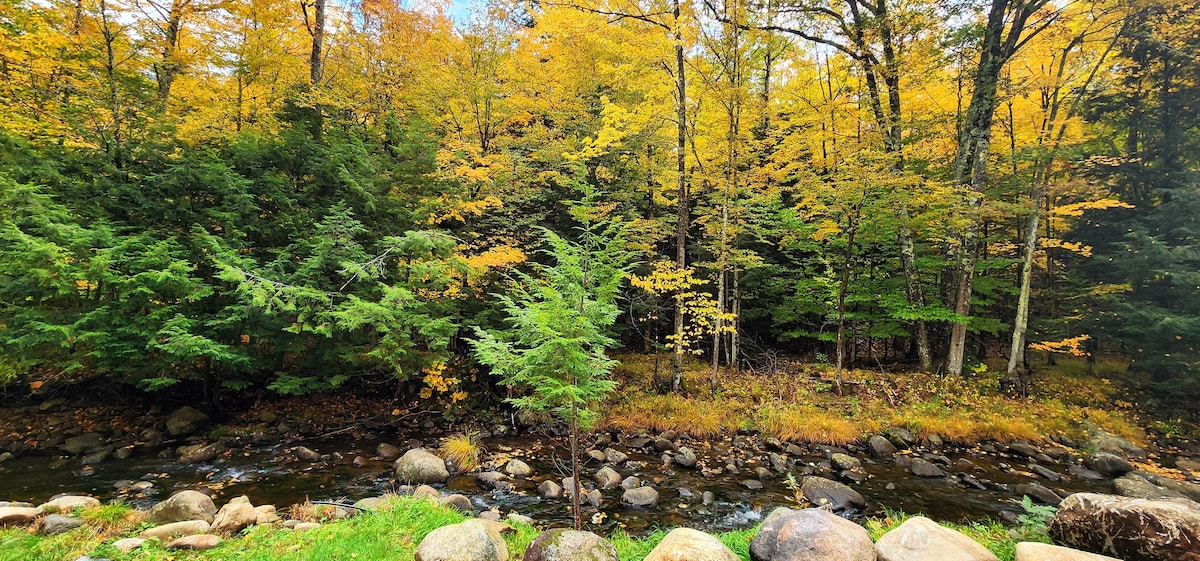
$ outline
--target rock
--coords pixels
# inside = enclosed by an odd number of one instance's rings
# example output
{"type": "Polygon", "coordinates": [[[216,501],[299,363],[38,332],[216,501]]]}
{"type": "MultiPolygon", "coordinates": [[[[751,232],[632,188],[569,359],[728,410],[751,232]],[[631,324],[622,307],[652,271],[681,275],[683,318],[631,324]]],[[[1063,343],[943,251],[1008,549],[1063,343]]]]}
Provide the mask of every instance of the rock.
{"type": "Polygon", "coordinates": [[[277,508],[273,505],[259,505],[254,508],[257,514],[255,525],[265,525],[277,523],[281,520],[277,513],[277,508]]]}
{"type": "Polygon", "coordinates": [[[440,499],[441,503],[455,508],[469,514],[472,510],[472,504],[469,498],[461,494],[452,494],[440,499]]]}
{"type": "Polygon", "coordinates": [[[146,517],[146,521],[155,524],[161,524],[181,521],[196,520],[201,520],[211,524],[215,516],[217,510],[212,500],[205,494],[192,490],[186,490],[175,494],[166,500],[152,507],[146,517]]]}
{"type": "Polygon", "coordinates": [[[603,451],[597,450],[589,450],[587,453],[589,459],[597,462],[602,463],[606,461],[606,457],[603,451]]]}
{"type": "Polygon", "coordinates": [[[606,448],[604,451],[605,457],[605,461],[614,465],[618,465],[628,460],[628,455],[612,448],[606,448]]]}
{"type": "Polygon", "coordinates": [[[664,452],[674,450],[674,442],[663,438],[658,438],[654,439],[654,442],[650,442],[650,446],[653,446],[656,452],[664,452]]]}
{"type": "Polygon", "coordinates": [[[496,489],[498,484],[504,481],[508,478],[505,474],[494,471],[490,471],[486,472],[482,472],[476,475],[476,480],[480,487],[487,489],[496,489]]]}
{"type": "Polygon", "coordinates": [[[292,450],[292,455],[302,462],[315,463],[321,461],[321,456],[319,453],[304,446],[299,446],[292,450]]]}
{"type": "Polygon", "coordinates": [[[938,466],[922,458],[913,458],[912,462],[909,467],[911,473],[919,477],[932,478],[945,477],[946,473],[938,466]]]}
{"type": "Polygon", "coordinates": [[[1135,498],[1155,500],[1179,498],[1186,498],[1182,493],[1162,487],[1157,486],[1138,475],[1129,473],[1113,481],[1114,487],[1118,495],[1135,498]]]}
{"type": "Polygon", "coordinates": [[[522,461],[518,459],[512,459],[504,466],[504,472],[511,477],[520,478],[528,478],[533,472],[532,468],[522,461]]]}
{"type": "Polygon", "coordinates": [[[1039,476],[1052,482],[1058,482],[1062,477],[1056,472],[1039,464],[1035,463],[1029,465],[1028,468],[1039,476]]]}
{"type": "Polygon", "coordinates": [[[620,503],[637,507],[652,507],[656,506],[659,500],[659,493],[652,487],[646,486],[625,490],[622,495],[620,503]]]}
{"type": "Polygon", "coordinates": [[[178,409],[171,414],[168,419],[166,425],[168,433],[173,436],[185,436],[193,433],[210,421],[209,416],[189,406],[185,406],[178,409]]]}
{"type": "Polygon", "coordinates": [[[675,463],[685,468],[694,468],[697,463],[697,458],[695,452],[691,449],[687,447],[681,447],[676,452],[673,458],[675,463]]]}
{"type": "Polygon", "coordinates": [[[897,451],[896,447],[885,437],[878,435],[873,435],[868,440],[868,446],[871,450],[873,456],[882,459],[888,459],[893,457],[897,451]]]}
{"type": "Polygon", "coordinates": [[[1068,467],[1068,473],[1072,476],[1090,480],[1100,480],[1105,479],[1105,476],[1092,470],[1079,465],[1072,465],[1068,467]]]}
{"type": "Polygon", "coordinates": [[[594,490],[584,492],[582,498],[586,503],[594,507],[600,507],[602,500],[602,495],[599,489],[592,489],[594,490]]]}
{"type": "Polygon", "coordinates": [[[500,517],[498,511],[492,510],[481,512],[481,517],[475,521],[482,524],[489,529],[501,535],[512,534],[516,532],[515,528],[508,524],[500,521],[500,517]],[[491,514],[496,515],[493,517],[483,518],[483,514],[491,514]]]}
{"type": "Polygon", "coordinates": [[[1200,561],[1200,507],[1189,501],[1157,501],[1088,493],[1077,493],[1069,496],[1060,504],[1059,509],[1049,525],[1049,533],[1057,542],[1083,550],[1107,554],[1120,559],[1134,559],[1150,561],[1200,561]]]}
{"type": "Polygon", "coordinates": [[[445,526],[434,530],[424,537],[415,552],[415,561],[508,561],[509,557],[506,545],[500,534],[480,521],[476,520],[468,520],[462,523],[445,526]]]}
{"type": "Polygon", "coordinates": [[[618,561],[618,555],[614,546],[599,536],[591,532],[566,529],[553,529],[540,533],[529,546],[523,557],[523,561],[618,561]]]}
{"type": "Polygon", "coordinates": [[[760,480],[754,479],[747,479],[740,482],[741,486],[749,490],[760,490],[764,488],[763,484],[760,480]]]}
{"type": "Polygon", "coordinates": [[[830,458],[833,465],[835,467],[839,470],[852,470],[861,469],[862,465],[861,461],[854,457],[847,454],[835,453],[830,458]]]}
{"type": "Polygon", "coordinates": [[[1166,477],[1162,477],[1157,481],[1158,485],[1167,489],[1178,492],[1192,500],[1200,502],[1200,485],[1195,483],[1180,481],[1166,477]]]}
{"type": "Polygon", "coordinates": [[[633,476],[629,476],[621,481],[620,486],[624,489],[631,489],[636,488],[641,486],[641,481],[639,477],[633,476]]]}
{"type": "Polygon", "coordinates": [[[363,468],[369,466],[370,460],[360,455],[359,456],[355,456],[351,463],[352,466],[358,468],[363,468]]]}
{"type": "Polygon", "coordinates": [[[164,541],[168,539],[199,534],[206,534],[212,529],[208,522],[201,520],[191,520],[171,523],[158,526],[143,531],[137,536],[143,539],[147,539],[156,538],[164,541]]]}
{"type": "Polygon", "coordinates": [[[77,518],[56,514],[51,514],[42,519],[38,528],[38,534],[47,536],[61,534],[77,528],[83,526],[83,521],[77,518]]]}
{"type": "Polygon", "coordinates": [[[85,434],[67,439],[59,448],[70,455],[76,456],[97,451],[105,447],[104,439],[102,435],[95,433],[85,433],[85,434]]]}
{"type": "MultiPolygon", "coordinates": [[[[492,509],[490,510],[484,510],[478,514],[478,520],[488,523],[494,522],[498,523],[502,518],[498,510],[492,509]]],[[[489,523],[489,527],[492,527],[489,523]]]]}
{"type": "Polygon", "coordinates": [[[213,460],[225,452],[226,448],[224,444],[220,442],[216,442],[190,452],[179,459],[179,463],[186,464],[191,464],[209,462],[213,460]]]}
{"type": "Polygon", "coordinates": [[[12,506],[0,507],[0,528],[8,526],[22,526],[30,524],[34,522],[36,518],[45,514],[44,510],[40,508],[12,506]]]}
{"type": "Polygon", "coordinates": [[[1019,542],[1015,548],[1015,561],[1122,561],[1115,558],[1054,545],[1036,542],[1019,542]]]}
{"type": "Polygon", "coordinates": [[[61,513],[69,513],[81,508],[91,508],[100,506],[101,502],[94,497],[78,495],[64,495],[53,499],[39,506],[39,508],[61,513]]]}
{"type": "Polygon", "coordinates": [[[715,501],[715,494],[710,491],[704,491],[701,496],[702,498],[702,503],[705,505],[709,505],[715,501]]]}
{"type": "Polygon", "coordinates": [[[787,471],[787,464],[783,457],[777,453],[771,452],[773,453],[768,454],[768,461],[771,466],[771,468],[778,472],[783,473],[787,471]]]}
{"type": "Polygon", "coordinates": [[[1107,453],[1123,457],[1136,458],[1146,458],[1146,451],[1142,448],[1125,439],[1101,432],[1093,436],[1090,442],[1090,447],[1100,452],[1107,453]]]}
{"type": "Polygon", "coordinates": [[[1180,457],[1175,459],[1175,467],[1181,470],[1184,470],[1196,473],[1200,473],[1200,461],[1195,460],[1193,459],[1180,457]]]}
{"type": "Polygon", "coordinates": [[[248,498],[243,495],[231,500],[218,511],[214,518],[211,528],[214,532],[230,534],[237,534],[244,529],[257,523],[259,513],[250,502],[248,498]]]}
{"type": "Polygon", "coordinates": [[[404,483],[443,483],[449,478],[449,473],[443,460],[427,450],[422,448],[416,448],[406,451],[394,464],[394,472],[397,480],[404,483]]]}
{"type": "MultiPolygon", "coordinates": [[[[367,497],[357,501],[352,505],[359,509],[363,509],[367,511],[373,511],[377,509],[388,500],[386,497],[367,497]]],[[[438,500],[444,504],[444,498],[438,500]]]]}
{"type": "Polygon", "coordinates": [[[1033,458],[1039,455],[1039,450],[1033,446],[1023,441],[1016,441],[1008,445],[1008,451],[1013,454],[1033,458]]]}
{"type": "Polygon", "coordinates": [[[880,537],[875,545],[878,561],[998,561],[997,557],[984,547],[969,537],[951,529],[940,526],[928,518],[917,516],[910,519],[880,537]]]}
{"type": "Polygon", "coordinates": [[[616,487],[620,484],[622,478],[617,472],[610,467],[605,466],[594,475],[594,479],[602,489],[610,489],[616,487]]]}
{"type": "Polygon", "coordinates": [[[1125,459],[1110,453],[1104,452],[1098,452],[1087,457],[1084,462],[1087,467],[1103,475],[1114,476],[1119,476],[1134,470],[1133,466],[1125,459]]]}
{"type": "Polygon", "coordinates": [[[835,512],[850,509],[862,509],[866,503],[861,494],[844,484],[818,476],[809,476],[803,478],[800,490],[801,495],[814,506],[827,506],[835,512]]]}
{"type": "Polygon", "coordinates": [[[563,497],[564,489],[559,484],[551,480],[548,480],[541,483],[538,488],[539,494],[546,499],[557,499],[563,497]]]}
{"type": "Polygon", "coordinates": [[[816,559],[827,561],[875,561],[875,550],[870,535],[863,527],[823,509],[812,508],[796,511],[783,512],[779,508],[769,516],[751,542],[750,546],[751,560],[756,561],[805,561],[816,559]]]}
{"type": "Polygon", "coordinates": [[[11,452],[5,451],[0,453],[0,465],[7,461],[13,458],[15,456],[11,452]]]}
{"type": "Polygon", "coordinates": [[[385,459],[390,459],[398,457],[403,452],[400,448],[394,445],[387,443],[380,443],[376,448],[376,456],[385,459]]]}
{"type": "Polygon", "coordinates": [[[738,557],[718,539],[706,533],[688,528],[676,528],[667,534],[659,544],[645,557],[643,561],[738,561],[738,557]]]}
{"type": "Polygon", "coordinates": [[[129,553],[139,548],[144,544],[145,540],[141,538],[126,538],[116,541],[111,544],[114,548],[123,553],[129,553]]]}
{"type": "MultiPolygon", "coordinates": [[[[576,485],[574,477],[566,477],[561,480],[561,487],[563,488],[563,492],[565,496],[570,496],[574,494],[576,485]]],[[[581,482],[580,487],[581,489],[583,486],[581,482]]]]}
{"type": "Polygon", "coordinates": [[[440,497],[440,493],[432,487],[427,485],[420,485],[412,491],[412,496],[416,498],[432,498],[436,499],[440,497]]]}
{"type": "Polygon", "coordinates": [[[166,548],[174,550],[196,550],[196,551],[213,549],[220,545],[221,540],[218,536],[210,534],[199,534],[182,537],[167,544],[166,548]]]}
{"type": "Polygon", "coordinates": [[[522,515],[514,511],[509,513],[506,517],[507,521],[518,524],[523,524],[531,526],[534,525],[535,522],[533,518],[528,516],[522,515]]]}
{"type": "Polygon", "coordinates": [[[1037,483],[1027,483],[1018,485],[1014,487],[1014,492],[1019,496],[1027,496],[1041,503],[1056,506],[1060,504],[1063,499],[1057,493],[1037,483]]]}
{"type": "Polygon", "coordinates": [[[885,436],[894,444],[899,447],[907,448],[916,443],[917,439],[909,430],[901,427],[893,427],[885,430],[885,436]]]}

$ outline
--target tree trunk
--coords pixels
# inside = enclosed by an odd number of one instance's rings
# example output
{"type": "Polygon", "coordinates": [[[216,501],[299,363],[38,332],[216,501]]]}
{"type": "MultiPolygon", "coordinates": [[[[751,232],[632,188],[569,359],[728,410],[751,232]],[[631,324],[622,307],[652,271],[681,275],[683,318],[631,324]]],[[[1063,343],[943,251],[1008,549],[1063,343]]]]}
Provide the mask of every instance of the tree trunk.
{"type": "MultiPolygon", "coordinates": [[[[675,0],[673,4],[675,52],[676,93],[677,99],[676,113],[677,127],[676,162],[677,177],[677,197],[678,201],[676,231],[676,264],[681,272],[686,269],[686,252],[687,232],[689,225],[689,199],[686,174],[686,119],[687,115],[686,96],[685,57],[683,43],[680,0],[675,0]]],[[[682,298],[677,295],[674,320],[675,335],[677,339],[674,351],[673,364],[672,391],[679,391],[683,390],[684,326],[682,298]]]]}
{"type": "Polygon", "coordinates": [[[310,72],[310,83],[315,86],[323,79],[323,41],[325,30],[325,18],[326,0],[313,0],[312,4],[313,10],[312,22],[308,22],[307,3],[301,3],[305,11],[306,23],[311,39],[311,44],[309,60],[310,72]]]}
{"type": "Polygon", "coordinates": [[[1015,320],[1005,381],[1006,385],[1021,395],[1025,395],[1027,388],[1026,373],[1024,369],[1026,340],[1033,265],[1033,256],[1035,251],[1040,215],[1039,205],[1036,204],[1036,199],[1041,197],[1039,193],[1035,193],[1035,202],[1032,212],[1027,220],[1027,229],[1021,275],[1021,281],[1017,312],[1015,320]]]}

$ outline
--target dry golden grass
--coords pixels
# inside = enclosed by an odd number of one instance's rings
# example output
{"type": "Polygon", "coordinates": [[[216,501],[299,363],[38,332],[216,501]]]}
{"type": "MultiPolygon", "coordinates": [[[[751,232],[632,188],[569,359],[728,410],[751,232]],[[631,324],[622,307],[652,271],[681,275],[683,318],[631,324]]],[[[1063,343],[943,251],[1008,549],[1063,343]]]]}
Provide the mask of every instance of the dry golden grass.
{"type": "Polygon", "coordinates": [[[789,405],[781,407],[767,407],[761,410],[760,430],[784,441],[822,444],[843,445],[859,439],[863,434],[861,428],[841,414],[802,406],[789,405]]]}
{"type": "MultiPolygon", "coordinates": [[[[1093,423],[1110,433],[1142,443],[1145,436],[1120,398],[1120,387],[1103,377],[1087,375],[1083,362],[1064,358],[1054,369],[1042,367],[1035,379],[1033,397],[1013,398],[999,393],[997,371],[973,373],[959,377],[944,377],[912,372],[881,372],[854,368],[843,372],[843,396],[836,393],[832,367],[782,361],[773,372],[721,372],[713,388],[709,366],[695,359],[684,364],[685,392],[660,395],[671,374],[670,355],[660,356],[656,367],[654,355],[624,355],[614,374],[622,388],[606,406],[599,426],[630,431],[671,429],[706,438],[741,428],[755,430],[794,442],[842,444],[877,433],[888,426],[905,427],[924,440],[936,435],[944,440],[967,445],[989,440],[1006,442],[1018,439],[1039,442],[1054,434],[1080,439],[1086,423],[1093,423]],[[1115,404],[1103,411],[1086,406],[1098,403],[1115,404]]],[[[1123,364],[1106,362],[1098,370],[1114,375],[1124,368],[1123,364]]]]}
{"type": "Polygon", "coordinates": [[[479,467],[482,454],[482,449],[477,437],[473,434],[461,433],[446,438],[438,450],[441,456],[454,465],[459,472],[471,472],[479,467]]]}

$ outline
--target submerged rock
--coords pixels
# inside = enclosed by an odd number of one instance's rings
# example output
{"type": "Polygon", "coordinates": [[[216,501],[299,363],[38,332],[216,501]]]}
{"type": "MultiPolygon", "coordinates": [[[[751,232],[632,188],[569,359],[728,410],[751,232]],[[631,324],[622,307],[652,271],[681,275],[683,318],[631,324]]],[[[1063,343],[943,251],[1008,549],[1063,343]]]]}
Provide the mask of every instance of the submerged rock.
{"type": "Polygon", "coordinates": [[[866,505],[866,501],[861,494],[844,484],[818,476],[808,476],[803,479],[800,490],[801,495],[812,505],[828,507],[834,511],[839,511],[851,509],[860,509],[866,505]]]}

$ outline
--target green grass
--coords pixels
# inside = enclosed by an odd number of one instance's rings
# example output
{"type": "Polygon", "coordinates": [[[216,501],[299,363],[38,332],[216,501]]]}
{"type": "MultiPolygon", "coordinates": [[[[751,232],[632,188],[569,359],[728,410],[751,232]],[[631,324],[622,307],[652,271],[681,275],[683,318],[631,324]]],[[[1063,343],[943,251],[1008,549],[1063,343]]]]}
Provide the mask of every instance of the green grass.
{"type": "MultiPolygon", "coordinates": [[[[145,527],[138,512],[120,503],[87,509],[81,513],[86,526],[58,536],[44,537],[35,535],[28,529],[0,529],[0,561],[69,561],[84,555],[116,561],[168,561],[188,559],[219,561],[302,561],[307,560],[412,561],[417,546],[427,534],[437,528],[466,520],[466,515],[430,500],[403,497],[390,501],[373,514],[326,524],[315,530],[297,532],[266,526],[254,527],[239,538],[225,540],[218,548],[205,552],[171,552],[156,540],[149,541],[140,549],[126,555],[109,545],[120,538],[132,536],[145,527]]],[[[984,545],[1003,561],[1012,561],[1017,541],[1048,541],[1041,526],[1033,523],[1017,528],[1008,528],[996,521],[963,525],[943,524],[966,534],[984,545]]],[[[667,530],[658,530],[640,538],[620,531],[608,537],[623,561],[641,561],[664,539],[667,530]]],[[[512,524],[516,531],[505,536],[511,560],[520,560],[528,546],[539,533],[539,529],[525,524],[512,524]]],[[[749,545],[758,527],[714,534],[743,560],[749,560],[749,545]]],[[[874,540],[913,516],[889,510],[884,517],[867,520],[864,524],[874,540]]]]}
{"type": "MultiPolygon", "coordinates": [[[[140,513],[120,502],[82,511],[85,527],[57,536],[44,537],[35,535],[28,529],[0,529],[0,561],[51,561],[72,560],[84,555],[117,561],[187,559],[222,561],[291,561],[339,559],[359,561],[412,561],[416,547],[427,534],[437,528],[466,520],[466,515],[428,499],[397,498],[373,514],[327,524],[308,532],[296,532],[265,526],[254,527],[239,538],[225,540],[217,549],[198,553],[169,552],[158,540],[150,540],[140,549],[126,555],[109,545],[120,538],[134,536],[143,528],[140,513]]],[[[643,559],[665,536],[665,532],[659,531],[645,537],[633,537],[620,532],[611,538],[622,560],[632,561],[643,559]]],[[[511,524],[517,531],[504,536],[512,559],[519,560],[540,530],[529,525],[511,524]]],[[[749,559],[748,544],[757,529],[746,529],[716,535],[743,559],[749,559]]]]}

